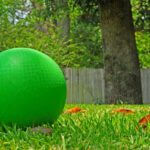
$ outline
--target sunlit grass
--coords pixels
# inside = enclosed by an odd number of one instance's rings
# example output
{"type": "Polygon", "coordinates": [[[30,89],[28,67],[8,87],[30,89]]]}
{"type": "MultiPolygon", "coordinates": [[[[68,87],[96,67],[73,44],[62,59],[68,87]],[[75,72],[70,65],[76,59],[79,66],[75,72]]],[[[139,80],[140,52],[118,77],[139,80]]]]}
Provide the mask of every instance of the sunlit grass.
{"type": "MultiPolygon", "coordinates": [[[[5,133],[1,128],[0,135],[0,149],[10,149],[14,150],[31,149],[29,150],[36,149],[44,150],[59,149],[69,149],[67,150],[76,149],[84,149],[95,150],[100,149],[104,150],[111,149],[150,149],[150,127],[144,130],[141,128],[136,128],[140,119],[144,116],[150,113],[150,106],[146,105],[141,105],[143,106],[137,105],[75,105],[87,110],[86,112],[73,114],[62,114],[56,122],[51,127],[53,131],[51,135],[45,135],[37,133],[33,133],[28,130],[24,131],[20,129],[12,128],[8,128],[5,133]],[[127,108],[136,112],[128,115],[124,115],[116,113],[112,113],[112,109],[113,110],[117,108],[127,108]]],[[[76,106],[74,105],[66,105],[65,110],[69,108],[76,106]]]]}

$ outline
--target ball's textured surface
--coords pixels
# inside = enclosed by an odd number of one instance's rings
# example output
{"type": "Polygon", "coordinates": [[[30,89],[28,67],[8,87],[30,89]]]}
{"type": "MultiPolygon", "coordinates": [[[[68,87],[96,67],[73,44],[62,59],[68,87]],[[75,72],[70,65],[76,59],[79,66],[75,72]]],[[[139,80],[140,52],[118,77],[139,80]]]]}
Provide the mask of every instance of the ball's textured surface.
{"type": "Polygon", "coordinates": [[[58,118],[64,107],[66,99],[66,84],[63,73],[59,67],[51,58],[44,54],[38,51],[28,48],[13,48],[0,53],[0,123],[10,124],[14,124],[22,126],[38,125],[44,123],[48,123],[46,122],[52,123],[58,118]]]}

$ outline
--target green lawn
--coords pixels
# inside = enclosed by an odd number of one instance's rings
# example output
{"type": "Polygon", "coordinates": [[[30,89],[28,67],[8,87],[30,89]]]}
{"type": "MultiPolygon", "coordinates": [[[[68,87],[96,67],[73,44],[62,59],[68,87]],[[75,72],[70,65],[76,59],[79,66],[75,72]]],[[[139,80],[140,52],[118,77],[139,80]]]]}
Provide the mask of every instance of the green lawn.
{"type": "MultiPolygon", "coordinates": [[[[141,106],[131,105],[75,105],[87,110],[88,111],[83,113],[69,114],[62,114],[57,121],[53,124],[52,129],[53,131],[51,135],[45,135],[38,133],[32,133],[28,128],[26,132],[19,129],[12,128],[8,128],[5,133],[1,128],[0,135],[0,150],[6,149],[17,150],[24,150],[22,149],[29,150],[52,150],[72,150],[77,149],[82,150],[86,149],[91,150],[102,150],[125,149],[125,150],[129,149],[146,150],[150,149],[150,125],[145,130],[141,128],[136,129],[139,120],[144,116],[150,113],[150,106],[146,105],[141,106]],[[136,112],[130,115],[112,114],[112,110],[117,108],[127,108],[136,112]]],[[[65,110],[69,108],[76,106],[74,105],[66,105],[65,110]]]]}

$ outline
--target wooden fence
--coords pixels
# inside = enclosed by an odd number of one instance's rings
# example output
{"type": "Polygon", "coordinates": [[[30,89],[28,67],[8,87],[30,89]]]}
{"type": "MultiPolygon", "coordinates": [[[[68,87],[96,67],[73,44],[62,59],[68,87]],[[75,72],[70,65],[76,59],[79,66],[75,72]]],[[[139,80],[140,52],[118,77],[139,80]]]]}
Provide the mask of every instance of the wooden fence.
{"type": "MultiPolygon", "coordinates": [[[[67,79],[67,103],[75,103],[94,104],[101,104],[105,103],[104,94],[104,73],[103,69],[82,68],[79,69],[71,68],[67,68],[63,70],[67,79]]],[[[150,103],[150,69],[142,69],[141,72],[142,91],[143,97],[143,102],[146,103],[150,103]]]]}

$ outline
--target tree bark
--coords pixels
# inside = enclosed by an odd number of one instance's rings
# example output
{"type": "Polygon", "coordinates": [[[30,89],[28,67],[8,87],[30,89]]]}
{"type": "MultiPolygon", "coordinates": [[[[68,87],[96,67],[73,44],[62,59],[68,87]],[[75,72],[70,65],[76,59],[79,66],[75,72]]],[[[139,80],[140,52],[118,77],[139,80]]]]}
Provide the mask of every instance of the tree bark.
{"type": "Polygon", "coordinates": [[[65,42],[67,42],[69,40],[70,32],[70,18],[69,13],[68,9],[69,11],[68,4],[68,0],[55,0],[56,6],[56,8],[57,6],[59,13],[61,9],[62,11],[60,12],[63,12],[59,19],[57,19],[57,26],[59,29],[60,34],[60,38],[65,42]]]}
{"type": "Polygon", "coordinates": [[[104,66],[105,74],[104,72],[105,80],[105,100],[107,104],[118,103],[120,100],[124,103],[137,104],[141,104],[142,102],[141,79],[140,74],[140,70],[137,51],[135,39],[134,29],[132,16],[130,0],[103,0],[103,1],[100,6],[101,8],[101,25],[103,41],[104,57],[104,66]]]}

